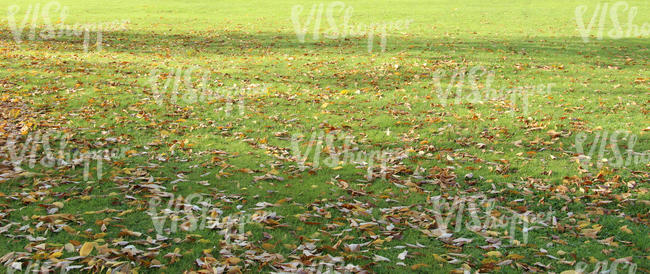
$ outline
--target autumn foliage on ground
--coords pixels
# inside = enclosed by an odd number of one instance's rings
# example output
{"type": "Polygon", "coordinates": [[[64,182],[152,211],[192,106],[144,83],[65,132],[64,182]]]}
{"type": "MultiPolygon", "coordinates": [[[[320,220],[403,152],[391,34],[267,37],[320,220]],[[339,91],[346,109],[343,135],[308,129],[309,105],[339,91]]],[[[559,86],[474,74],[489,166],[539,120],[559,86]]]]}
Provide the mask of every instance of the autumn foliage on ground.
{"type": "Polygon", "coordinates": [[[407,1],[296,2],[288,1],[79,1],[42,2],[0,0],[0,12],[6,15],[0,26],[0,272],[51,271],[125,273],[251,273],[264,272],[339,273],[598,272],[650,272],[649,208],[650,151],[648,35],[642,31],[650,16],[646,1],[611,2],[607,7],[597,1],[407,1]],[[609,16],[619,7],[621,36],[609,16]],[[627,31],[628,19],[640,27],[627,31]]]}

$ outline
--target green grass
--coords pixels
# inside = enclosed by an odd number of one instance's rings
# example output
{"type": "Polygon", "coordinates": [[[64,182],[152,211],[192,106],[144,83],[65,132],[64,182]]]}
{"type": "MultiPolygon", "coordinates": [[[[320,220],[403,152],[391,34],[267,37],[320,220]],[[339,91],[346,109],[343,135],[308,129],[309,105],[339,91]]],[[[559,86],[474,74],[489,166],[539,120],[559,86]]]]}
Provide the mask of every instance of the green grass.
{"type": "MultiPolygon", "coordinates": [[[[93,24],[127,20],[126,29],[102,31],[103,49],[85,52],[81,36],[15,43],[8,20],[0,22],[0,76],[2,113],[1,141],[25,127],[25,134],[51,129],[71,134],[67,149],[92,150],[116,148],[127,150],[126,157],[104,163],[102,177],[83,180],[83,168],[21,166],[30,172],[15,172],[6,163],[0,166],[9,179],[0,181],[0,227],[14,223],[0,238],[4,252],[29,252],[22,261],[43,259],[60,250],[60,259],[78,256],[80,245],[91,241],[115,250],[101,255],[95,249],[88,258],[74,261],[89,271],[106,271],[122,265],[109,261],[126,262],[139,272],[177,272],[200,269],[195,260],[214,256],[211,267],[223,266],[228,256],[219,250],[227,250],[243,261],[235,263],[242,272],[278,271],[278,263],[321,261],[330,255],[373,272],[447,272],[463,268],[508,273],[530,270],[560,272],[575,268],[574,262],[588,262],[592,272],[595,262],[629,257],[641,272],[650,272],[648,214],[648,163],[582,170],[575,159],[575,137],[586,132],[585,150],[590,149],[596,132],[624,130],[638,139],[634,151],[650,151],[649,135],[648,36],[581,40],[573,13],[578,5],[588,5],[585,21],[590,19],[598,1],[539,1],[503,0],[493,4],[482,1],[349,1],[344,4],[353,8],[350,25],[413,20],[406,29],[389,32],[385,51],[381,52],[378,38],[369,53],[366,36],[314,40],[309,29],[303,44],[297,39],[291,19],[293,5],[304,4],[301,23],[316,2],[268,1],[59,1],[69,9],[65,24],[93,24]],[[531,230],[528,243],[512,247],[504,229],[496,229],[502,243],[492,250],[479,247],[493,244],[466,227],[452,236],[474,240],[458,247],[425,233],[435,228],[431,199],[437,195],[468,196],[483,193],[496,200],[498,211],[557,212],[557,225],[531,230]],[[217,230],[180,231],[163,235],[170,240],[157,240],[148,201],[163,192],[185,197],[196,192],[206,196],[225,215],[256,211],[257,203],[266,202],[277,205],[258,210],[258,214],[276,212],[278,223],[253,221],[246,224],[247,245],[237,247],[227,244],[217,230]],[[291,135],[302,135],[302,151],[313,133],[330,132],[353,137],[360,151],[392,150],[409,153],[405,159],[391,163],[388,179],[365,180],[366,168],[349,163],[333,169],[321,160],[318,169],[300,170],[292,154],[291,135]],[[527,114],[507,93],[481,103],[442,104],[433,82],[436,69],[450,71],[481,66],[496,73],[491,88],[506,90],[516,87],[553,84],[549,94],[530,94],[527,114]],[[208,88],[265,84],[264,93],[243,94],[243,114],[237,105],[221,99],[156,104],[150,80],[152,70],[186,69],[193,66],[208,74],[208,88]],[[40,221],[56,201],[64,205],[57,213],[72,214],[73,220],[40,221]],[[124,252],[122,240],[145,252],[130,256],[124,252]],[[380,228],[362,230],[352,224],[378,221],[380,228]],[[282,255],[263,263],[253,257],[265,253],[282,255]],[[363,243],[362,252],[346,252],[344,245],[363,243]],[[308,243],[314,243],[313,257],[296,248],[308,243]],[[267,174],[283,177],[283,181],[254,179],[267,174]],[[584,235],[589,228],[600,228],[594,239],[584,235]],[[457,176],[449,182],[444,182],[443,170],[457,176]],[[48,238],[34,243],[20,235],[48,238]],[[425,248],[395,248],[418,242],[425,248]],[[409,251],[402,267],[397,255],[409,251]],[[123,233],[124,229],[143,233],[139,237],[123,233]],[[372,260],[375,255],[390,258],[390,262],[372,260]],[[488,251],[499,251],[503,257],[489,257],[488,251]],[[183,256],[174,260],[165,255],[176,252],[183,256]],[[395,221],[393,231],[385,229],[389,220],[395,221]],[[438,258],[457,259],[458,263],[443,262],[438,258]],[[157,185],[165,188],[154,190],[144,185],[157,185]],[[72,242],[73,251],[62,248],[72,242]],[[404,211],[388,210],[403,205],[404,211]],[[613,237],[611,245],[602,240],[613,237]]],[[[650,24],[650,8],[643,0],[628,0],[628,5],[638,7],[635,25],[650,24]]],[[[0,12],[15,4],[21,6],[16,18],[19,23],[30,4],[47,2],[0,0],[0,12]]],[[[196,87],[201,81],[198,72],[191,80],[196,87]]],[[[440,81],[445,89],[451,80],[448,76],[440,81]]],[[[328,27],[324,14],[321,32],[328,27]]]]}

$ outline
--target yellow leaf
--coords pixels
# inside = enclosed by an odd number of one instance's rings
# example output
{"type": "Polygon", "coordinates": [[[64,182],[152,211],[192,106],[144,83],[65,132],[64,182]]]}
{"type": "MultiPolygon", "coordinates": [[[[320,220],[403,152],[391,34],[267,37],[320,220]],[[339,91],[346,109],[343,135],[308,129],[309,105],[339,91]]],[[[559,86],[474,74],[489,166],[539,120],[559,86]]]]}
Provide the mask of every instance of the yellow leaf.
{"type": "Polygon", "coordinates": [[[423,263],[419,264],[416,264],[411,266],[411,269],[414,270],[418,270],[420,268],[424,267],[428,267],[430,266],[426,264],[422,264],[423,263]]]}
{"type": "Polygon", "coordinates": [[[496,258],[502,257],[502,254],[498,251],[491,251],[486,253],[486,255],[489,257],[498,257],[496,258]]]}
{"type": "Polygon", "coordinates": [[[91,253],[94,248],[95,244],[94,242],[87,242],[83,244],[79,251],[80,256],[87,256],[91,253]]]}
{"type": "Polygon", "coordinates": [[[230,257],[226,259],[226,263],[229,265],[235,265],[239,263],[242,260],[236,257],[230,257]]]}
{"type": "Polygon", "coordinates": [[[25,126],[24,126],[20,129],[21,135],[27,135],[29,132],[29,127],[25,126]]]}
{"type": "Polygon", "coordinates": [[[448,261],[446,260],[439,255],[437,254],[433,254],[433,256],[436,261],[445,263],[448,261]]]}
{"type": "Polygon", "coordinates": [[[620,230],[628,234],[633,234],[633,233],[628,227],[627,229],[627,225],[626,225],[622,227],[621,226],[620,230]]]}
{"type": "Polygon", "coordinates": [[[120,216],[120,217],[130,213],[134,211],[131,209],[128,210],[123,211],[119,213],[118,212],[118,216],[120,216]]]}
{"type": "Polygon", "coordinates": [[[20,113],[20,109],[14,108],[9,111],[10,116],[12,116],[12,118],[17,118],[20,113]]]}

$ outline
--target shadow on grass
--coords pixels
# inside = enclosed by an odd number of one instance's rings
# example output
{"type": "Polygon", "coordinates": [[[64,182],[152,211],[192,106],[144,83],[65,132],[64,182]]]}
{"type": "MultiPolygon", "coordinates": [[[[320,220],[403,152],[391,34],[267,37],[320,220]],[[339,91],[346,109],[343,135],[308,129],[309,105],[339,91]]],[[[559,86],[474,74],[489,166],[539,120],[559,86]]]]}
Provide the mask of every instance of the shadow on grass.
{"type": "MultiPolygon", "coordinates": [[[[363,36],[340,39],[323,39],[312,42],[308,36],[302,44],[293,33],[281,33],[259,32],[253,33],[233,31],[219,32],[199,32],[192,34],[139,33],[124,31],[103,32],[102,51],[144,54],[174,54],[191,52],[237,56],[260,55],[267,55],[271,53],[290,53],[308,56],[314,54],[381,54],[380,38],[375,35],[372,51],[368,52],[368,38],[363,36]]],[[[573,60],[582,56],[597,57],[605,61],[614,63],[619,62],[624,63],[626,57],[647,60],[648,50],[648,39],[634,38],[595,40],[585,44],[580,37],[537,37],[505,39],[480,36],[470,38],[428,39],[418,34],[407,37],[388,35],[384,54],[408,53],[416,53],[421,57],[448,55],[467,57],[472,54],[504,54],[510,57],[525,55],[573,60]]],[[[46,42],[53,44],[49,50],[69,52],[83,52],[83,37],[59,37],[46,42]]],[[[15,43],[12,33],[5,25],[0,25],[0,41],[15,43]]],[[[47,43],[36,38],[36,41],[23,41],[24,45],[47,43]]],[[[92,45],[97,39],[91,32],[90,43],[90,51],[96,50],[92,45]]],[[[28,36],[23,32],[23,40],[28,36]]]]}
{"type": "MultiPolygon", "coordinates": [[[[430,80],[431,72],[421,67],[408,67],[400,69],[398,75],[386,59],[391,58],[397,64],[404,66],[413,62],[426,62],[451,69],[463,66],[481,65],[499,70],[499,74],[520,74],[505,81],[520,78],[550,78],[567,71],[556,67],[567,64],[585,65],[609,74],[607,66],[614,66],[620,69],[633,69],[633,74],[647,64],[647,40],[633,38],[585,43],[578,37],[553,38],[549,37],[537,37],[525,39],[493,39],[489,37],[478,37],[474,39],[428,39],[418,36],[402,37],[388,36],[388,45],[385,53],[372,52],[376,57],[353,60],[349,58],[368,56],[366,46],[367,38],[361,37],[335,40],[327,39],[316,42],[299,42],[293,33],[250,33],[234,32],[205,32],[193,34],[177,34],[110,32],[103,33],[102,55],[119,54],[130,54],[144,56],[155,55],[159,58],[185,57],[189,54],[201,57],[219,55],[229,59],[241,57],[245,64],[248,57],[273,56],[282,60],[293,57],[296,65],[290,66],[257,62],[250,63],[250,67],[271,65],[273,72],[260,75],[258,70],[232,69],[228,72],[213,71],[212,78],[229,83],[247,82],[254,78],[257,82],[291,86],[293,90],[304,87],[320,89],[328,87],[381,90],[391,90],[430,80]],[[527,70],[518,72],[515,68],[518,63],[528,66],[527,70]]],[[[99,84],[128,86],[133,83],[113,82],[105,75],[120,75],[121,79],[135,79],[145,91],[150,88],[145,84],[152,64],[134,63],[125,66],[116,62],[97,63],[80,58],[55,60],[45,56],[34,55],[38,62],[25,65],[24,55],[5,55],[3,62],[22,65],[14,71],[34,69],[36,65],[45,70],[99,77],[99,84]]],[[[78,55],[83,53],[83,37],[65,37],[50,41],[23,41],[19,48],[78,55]]],[[[11,32],[5,27],[0,34],[0,42],[11,49],[17,47],[11,32]]],[[[91,49],[88,56],[93,56],[96,52],[91,49]]]]}

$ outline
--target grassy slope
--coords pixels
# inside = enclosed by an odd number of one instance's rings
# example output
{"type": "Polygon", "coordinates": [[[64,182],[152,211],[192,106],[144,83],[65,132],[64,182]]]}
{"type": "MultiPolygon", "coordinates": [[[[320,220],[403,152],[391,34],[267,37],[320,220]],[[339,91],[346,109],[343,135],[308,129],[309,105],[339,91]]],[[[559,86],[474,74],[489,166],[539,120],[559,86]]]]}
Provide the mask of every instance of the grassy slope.
{"type": "MultiPolygon", "coordinates": [[[[589,261],[590,255],[599,260],[632,256],[640,268],[648,269],[647,203],[616,199],[616,195],[631,193],[630,199],[647,200],[647,165],[616,170],[605,175],[607,179],[587,187],[583,179],[566,179],[573,176],[593,179],[593,174],[579,173],[577,164],[562,150],[570,150],[577,132],[600,128],[611,131],[623,129],[640,136],[636,151],[650,150],[647,135],[641,131],[647,127],[648,85],[633,80],[648,76],[648,37],[582,42],[575,28],[574,6],[590,3],[590,12],[597,1],[500,1],[495,4],[478,1],[374,1],[345,2],[355,8],[351,22],[360,23],[414,19],[409,30],[389,36],[386,52],[367,53],[364,38],[298,43],[290,21],[292,1],[243,2],[232,1],[60,1],[71,9],[66,23],[130,20],[127,31],[104,33],[104,51],[83,53],[78,39],[49,42],[27,42],[17,47],[4,24],[1,40],[0,78],[13,83],[2,90],[41,110],[47,107],[47,117],[74,132],[79,140],[93,140],[101,135],[126,138],[124,144],[143,154],[129,157],[110,171],[117,177],[153,176],[175,194],[212,193],[216,190],[244,196],[244,210],[263,200],[272,203],[290,196],[293,201],[268,210],[285,217],[286,227],[274,228],[251,225],[252,239],[260,240],[262,230],[273,235],[271,251],[288,256],[301,237],[323,239],[322,245],[334,245],[339,240],[320,233],[321,226],[302,223],[296,216],[314,208],[307,206],[322,198],[330,202],[351,194],[328,183],[338,174],[354,188],[371,194],[353,199],[374,204],[373,218],[382,218],[379,208],[426,203],[428,195],[463,193],[472,188],[484,191],[508,189],[508,182],[515,188],[498,195],[502,206],[524,206],[540,212],[551,205],[557,210],[567,207],[559,217],[568,230],[545,229],[531,233],[530,246],[499,250],[505,254],[522,254],[521,264],[551,263],[554,271],[571,268],[538,253],[541,247],[556,255],[558,250],[566,251],[565,260],[589,261]],[[444,189],[436,185],[422,185],[420,190],[400,188],[388,182],[356,183],[363,171],[348,165],[339,171],[324,167],[313,174],[290,175],[292,164],[276,160],[259,142],[275,147],[290,148],[289,141],[272,135],[276,132],[301,133],[308,136],[312,131],[347,126],[347,134],[367,137],[363,145],[368,148],[391,147],[424,150],[426,143],[437,148],[431,156],[412,156],[404,163],[410,167],[455,166],[461,187],[444,189]],[[245,115],[227,115],[218,109],[225,103],[158,106],[150,102],[148,75],[151,69],[196,66],[211,70],[211,77],[227,84],[268,83],[273,87],[269,95],[247,99],[245,115]],[[480,65],[496,70],[495,87],[556,83],[549,97],[533,96],[529,118],[500,109],[498,102],[440,107],[431,91],[431,73],[436,67],[453,68],[480,65]],[[607,247],[574,230],[584,220],[604,226],[597,239],[614,236],[617,241],[630,241],[629,246],[607,247]],[[198,153],[209,150],[225,150],[231,176],[216,178],[217,163],[198,168],[213,156],[198,153]],[[613,181],[620,175],[619,182],[635,181],[641,184],[633,189],[615,183],[611,194],[600,196],[588,189],[613,181]],[[192,148],[178,149],[167,162],[159,162],[157,155],[171,155],[170,146],[186,139],[192,148]],[[253,177],[275,170],[287,181],[252,181],[253,177]],[[488,163],[505,159],[510,170],[506,175],[493,172],[488,163]],[[569,193],[541,189],[540,185],[557,186],[565,184],[569,193]],[[462,179],[469,172],[485,178],[471,184],[462,179]],[[607,217],[592,213],[598,207],[614,210],[607,217]],[[545,133],[550,130],[567,133],[554,141],[545,133]],[[170,186],[180,171],[189,181],[170,186]],[[555,234],[568,244],[546,245],[555,234]],[[641,216],[639,222],[616,216],[622,213],[641,216]],[[625,224],[635,234],[626,234],[618,229],[625,224]],[[157,138],[163,146],[144,148],[157,138]],[[484,161],[463,159],[461,151],[484,161]],[[254,169],[255,175],[236,171],[242,168],[254,169]],[[606,247],[614,249],[608,256],[600,251],[606,247]],[[397,200],[399,204],[385,202],[385,196],[397,200]],[[600,200],[613,200],[613,204],[599,205],[600,200]],[[478,149],[476,143],[486,143],[487,149],[478,149]],[[193,183],[208,179],[210,186],[193,183]],[[522,139],[523,148],[511,144],[522,139]],[[579,216],[566,217],[568,210],[579,216]],[[449,153],[455,161],[444,161],[449,153]],[[153,162],[161,167],[145,168],[153,162]],[[452,125],[440,134],[440,127],[452,125]],[[341,90],[361,91],[341,94],[341,90]]],[[[54,178],[52,191],[72,194],[65,198],[47,194],[37,203],[21,203],[6,198],[6,208],[21,208],[9,214],[12,221],[27,224],[21,216],[47,215],[38,203],[66,202],[61,212],[74,214],[103,209],[145,209],[150,193],[117,187],[135,184],[106,176],[81,195],[86,185],[72,186],[54,178]],[[139,198],[135,201],[123,199],[125,194],[139,198]],[[77,198],[86,194],[86,201],[77,198]]],[[[405,225],[402,239],[371,246],[372,252],[394,260],[367,266],[377,272],[411,270],[410,265],[424,263],[423,271],[455,269],[459,266],[439,262],[430,254],[465,253],[474,269],[485,264],[480,240],[456,250],[405,225]],[[399,250],[390,247],[418,242],[428,246],[406,260],[407,267],[394,266],[399,250]]],[[[220,237],[213,231],[198,231],[207,241],[174,245],[163,249],[159,258],[178,247],[185,257],[166,267],[169,273],[192,268],[203,250],[218,246],[220,237]]],[[[34,178],[22,177],[0,184],[0,190],[5,196],[36,189],[45,175],[34,178]]],[[[128,228],[154,237],[153,225],[144,211],[135,211],[118,222],[128,228]]],[[[114,217],[117,213],[82,215],[83,224],[70,224],[79,232],[89,228],[98,233],[97,220],[114,217]]],[[[63,244],[73,239],[85,243],[84,233],[49,233],[47,242],[63,244]]],[[[641,1],[627,1],[638,8],[637,24],[650,21],[650,9],[641,1]]],[[[23,251],[27,240],[0,238],[7,250],[23,251]]],[[[369,232],[353,229],[349,243],[369,242],[369,232]]],[[[122,227],[108,225],[106,242],[116,239],[122,227]]],[[[346,261],[363,266],[373,260],[352,254],[346,261]]],[[[350,218],[331,208],[332,217],[350,218]]],[[[73,171],[67,174],[78,181],[81,172],[73,171]]],[[[456,237],[477,237],[467,230],[456,237]]],[[[0,12],[12,3],[0,0],[0,12]]],[[[232,205],[221,208],[228,213],[237,211],[232,205]]],[[[342,249],[325,252],[343,256],[342,249]]],[[[345,226],[328,232],[340,233],[345,226]]],[[[354,216],[368,221],[371,216],[354,216]]],[[[314,222],[331,222],[316,217],[314,222]]],[[[500,270],[515,271],[509,265],[500,270]]]]}

